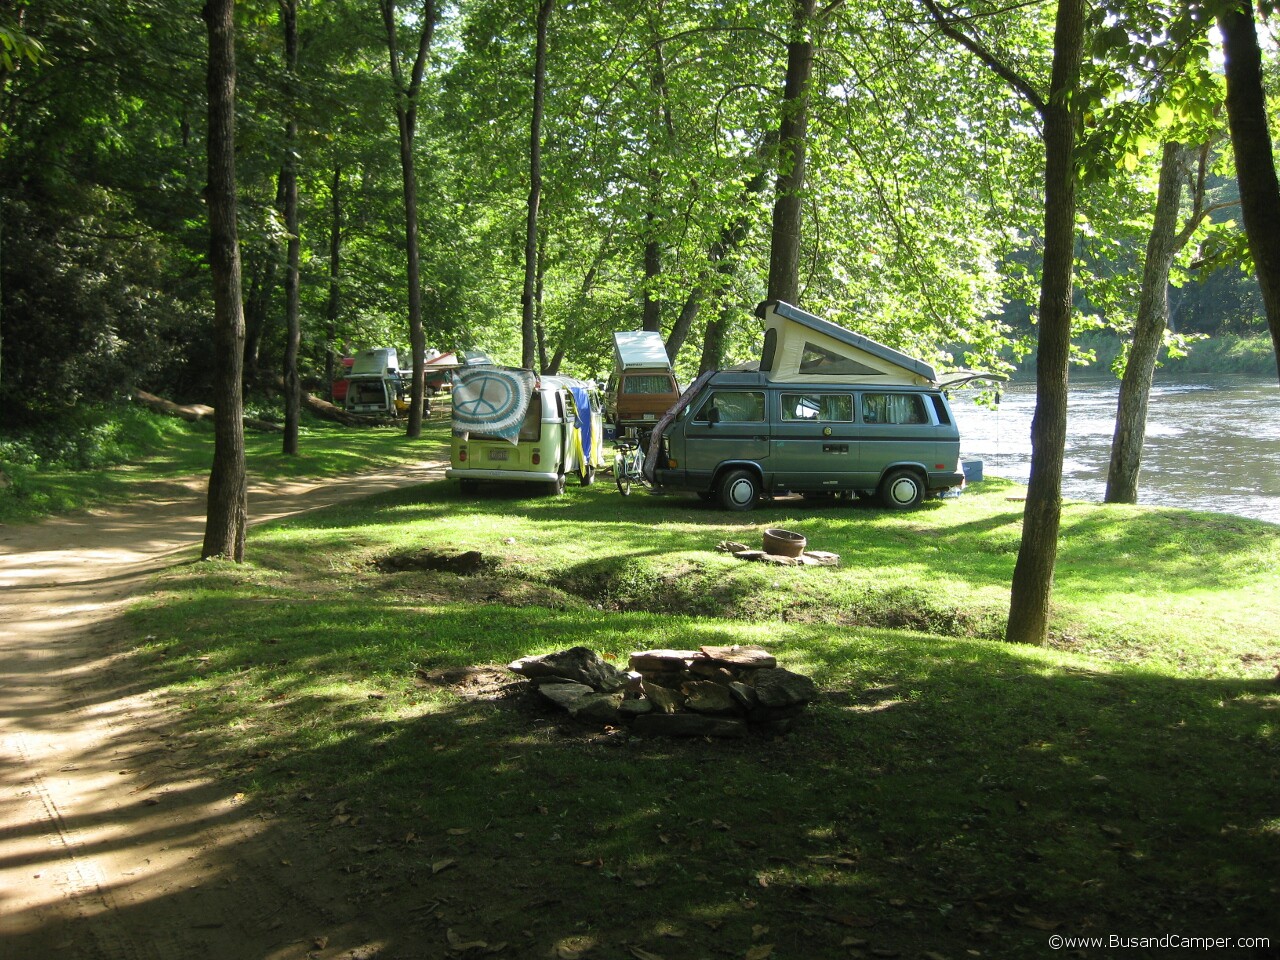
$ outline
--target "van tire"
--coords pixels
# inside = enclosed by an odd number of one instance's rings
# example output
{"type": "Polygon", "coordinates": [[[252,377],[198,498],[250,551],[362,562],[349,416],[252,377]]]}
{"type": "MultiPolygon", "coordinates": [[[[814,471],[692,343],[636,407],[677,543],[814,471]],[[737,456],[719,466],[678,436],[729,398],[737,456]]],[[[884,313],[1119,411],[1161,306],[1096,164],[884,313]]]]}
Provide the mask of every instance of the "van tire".
{"type": "Polygon", "coordinates": [[[563,494],[565,490],[565,478],[562,473],[554,480],[548,482],[547,487],[548,494],[554,496],[559,496],[563,494]]]}
{"type": "Polygon", "coordinates": [[[729,511],[748,511],[753,509],[760,494],[760,482],[753,472],[743,469],[738,469],[727,472],[721,480],[718,489],[719,498],[722,506],[729,511]]]}
{"type": "Polygon", "coordinates": [[[911,469],[896,469],[888,472],[882,480],[879,490],[879,497],[883,506],[895,510],[904,510],[914,508],[922,502],[925,494],[925,484],[920,475],[911,469]]]}

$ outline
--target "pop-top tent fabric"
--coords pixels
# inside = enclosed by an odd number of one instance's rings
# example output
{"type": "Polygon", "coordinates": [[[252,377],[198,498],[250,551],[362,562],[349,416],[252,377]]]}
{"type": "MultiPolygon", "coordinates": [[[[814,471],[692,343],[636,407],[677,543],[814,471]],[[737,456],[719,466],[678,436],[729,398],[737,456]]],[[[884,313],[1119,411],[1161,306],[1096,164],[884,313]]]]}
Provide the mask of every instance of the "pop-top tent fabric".
{"type": "Polygon", "coordinates": [[[866,383],[927,386],[936,382],[937,374],[931,365],[811,314],[783,301],[766,301],[757,308],[757,315],[765,320],[764,342],[758,369],[772,381],[824,383],[866,383]]]}
{"type": "Polygon", "coordinates": [[[460,368],[452,375],[452,431],[454,436],[466,440],[471,432],[502,438],[515,445],[537,381],[533,371],[481,366],[460,368]]]}

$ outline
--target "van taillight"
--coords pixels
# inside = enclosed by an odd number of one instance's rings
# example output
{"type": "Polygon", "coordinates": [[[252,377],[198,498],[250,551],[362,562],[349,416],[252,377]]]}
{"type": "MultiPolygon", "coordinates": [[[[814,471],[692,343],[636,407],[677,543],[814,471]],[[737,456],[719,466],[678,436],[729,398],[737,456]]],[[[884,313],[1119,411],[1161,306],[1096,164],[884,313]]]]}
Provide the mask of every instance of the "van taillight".
{"type": "Polygon", "coordinates": [[[468,456],[466,448],[459,448],[459,462],[467,462],[468,456]]]}
{"type": "Polygon", "coordinates": [[[541,460],[540,452],[535,451],[532,455],[532,464],[536,465],[540,464],[541,460]]]}

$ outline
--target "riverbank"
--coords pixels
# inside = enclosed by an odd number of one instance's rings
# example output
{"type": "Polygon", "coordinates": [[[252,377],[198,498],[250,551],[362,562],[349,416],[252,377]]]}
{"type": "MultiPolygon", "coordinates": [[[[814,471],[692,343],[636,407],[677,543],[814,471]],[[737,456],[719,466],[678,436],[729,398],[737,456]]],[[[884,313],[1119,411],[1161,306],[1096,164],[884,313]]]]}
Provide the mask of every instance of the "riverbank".
{"type": "MultiPolygon", "coordinates": [[[[1170,377],[1213,375],[1249,377],[1270,377],[1275,383],[1277,371],[1276,359],[1270,335],[1265,332],[1243,336],[1230,334],[1192,341],[1183,356],[1171,357],[1162,348],[1159,359],[1161,370],[1170,377]]],[[[1077,338],[1077,347],[1093,357],[1087,366],[1073,366],[1071,376],[1115,376],[1111,372],[1116,359],[1122,354],[1123,344],[1119,335],[1109,331],[1091,331],[1077,338]]],[[[1013,377],[1014,381],[1029,381],[1035,378],[1036,354],[1034,350],[1019,363],[1013,377]]]]}

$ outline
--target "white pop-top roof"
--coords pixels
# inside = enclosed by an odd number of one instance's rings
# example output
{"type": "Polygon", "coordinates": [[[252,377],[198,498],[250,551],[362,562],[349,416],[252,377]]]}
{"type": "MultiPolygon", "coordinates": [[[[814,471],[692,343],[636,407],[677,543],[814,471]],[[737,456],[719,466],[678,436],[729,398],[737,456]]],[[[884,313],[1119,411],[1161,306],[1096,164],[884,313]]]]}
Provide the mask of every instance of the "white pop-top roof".
{"type": "Polygon", "coordinates": [[[757,308],[757,315],[766,321],[763,349],[758,369],[770,379],[776,381],[870,383],[927,386],[936,382],[937,375],[932,365],[808,313],[783,301],[766,301],[757,308]]]}
{"type": "Polygon", "coordinates": [[[640,368],[659,368],[670,371],[671,365],[661,334],[654,331],[620,331],[614,333],[616,367],[620,370],[640,368]]]}

